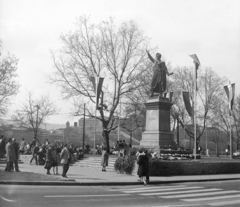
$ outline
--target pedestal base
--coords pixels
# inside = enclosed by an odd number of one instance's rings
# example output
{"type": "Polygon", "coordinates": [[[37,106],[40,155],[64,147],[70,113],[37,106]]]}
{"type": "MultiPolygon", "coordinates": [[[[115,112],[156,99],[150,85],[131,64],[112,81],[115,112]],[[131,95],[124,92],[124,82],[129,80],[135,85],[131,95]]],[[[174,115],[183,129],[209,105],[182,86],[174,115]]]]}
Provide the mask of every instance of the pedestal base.
{"type": "Polygon", "coordinates": [[[172,105],[171,101],[167,98],[159,97],[155,98],[152,98],[147,101],[145,105],[146,105],[146,128],[142,135],[142,139],[140,142],[140,146],[144,147],[145,148],[163,148],[171,146],[175,146],[176,144],[174,141],[174,135],[170,130],[170,110],[172,105]]]}
{"type": "Polygon", "coordinates": [[[170,146],[175,146],[176,144],[174,141],[174,134],[170,132],[151,131],[145,131],[142,135],[142,139],[140,142],[140,146],[146,147],[149,148],[155,147],[160,148],[160,147],[164,148],[170,146]]]}

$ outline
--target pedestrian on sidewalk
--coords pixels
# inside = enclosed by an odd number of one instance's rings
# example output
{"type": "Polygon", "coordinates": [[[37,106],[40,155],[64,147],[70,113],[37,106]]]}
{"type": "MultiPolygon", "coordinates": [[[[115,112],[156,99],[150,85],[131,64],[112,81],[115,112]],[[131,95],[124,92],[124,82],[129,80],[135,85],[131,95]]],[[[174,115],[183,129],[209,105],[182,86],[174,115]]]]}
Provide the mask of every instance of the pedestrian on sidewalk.
{"type": "Polygon", "coordinates": [[[13,172],[13,162],[14,162],[16,158],[15,156],[15,152],[14,148],[12,144],[12,138],[9,138],[5,148],[6,152],[6,159],[7,165],[6,163],[5,171],[11,172],[12,170],[13,172]]]}
{"type": "Polygon", "coordinates": [[[58,167],[59,159],[60,159],[58,153],[57,155],[57,151],[55,147],[52,148],[53,162],[53,166],[52,164],[53,170],[53,174],[59,175],[58,171],[58,167]],[[56,172],[55,174],[55,170],[56,168],[56,172]]]}
{"type": "Polygon", "coordinates": [[[37,141],[35,144],[35,146],[33,146],[32,155],[32,157],[29,164],[31,165],[32,161],[35,160],[36,165],[38,165],[37,154],[38,156],[39,149],[39,145],[37,141]]]}
{"type": "Polygon", "coordinates": [[[0,143],[0,158],[4,158],[4,156],[6,152],[5,148],[7,143],[7,138],[2,135],[1,134],[0,143]]]}
{"type": "Polygon", "coordinates": [[[149,174],[149,159],[145,152],[144,153],[143,149],[140,149],[138,154],[137,161],[138,166],[139,164],[138,171],[138,175],[140,179],[140,181],[142,181],[145,186],[147,183],[147,175],[149,180],[148,172],[149,174]]]}
{"type": "Polygon", "coordinates": [[[19,145],[16,140],[15,138],[11,139],[13,140],[13,143],[12,143],[15,153],[15,157],[14,164],[15,170],[16,172],[20,172],[18,164],[19,154],[19,145]]]}
{"type": "Polygon", "coordinates": [[[59,163],[63,164],[63,166],[62,177],[68,178],[67,177],[66,175],[69,169],[69,165],[71,160],[70,161],[71,157],[68,149],[68,145],[66,144],[65,143],[64,147],[61,152],[60,155],[61,162],[59,163]]]}
{"type": "Polygon", "coordinates": [[[101,161],[102,171],[105,171],[106,173],[106,168],[108,165],[109,153],[106,146],[103,144],[102,147],[102,156],[101,161]]]}
{"type": "Polygon", "coordinates": [[[47,169],[47,173],[45,174],[51,175],[50,170],[53,164],[53,160],[52,149],[52,145],[48,145],[46,153],[46,160],[44,168],[47,169]]]}
{"type": "Polygon", "coordinates": [[[19,151],[21,154],[24,154],[24,150],[25,150],[26,143],[24,138],[22,138],[22,140],[20,144],[19,151]]]}

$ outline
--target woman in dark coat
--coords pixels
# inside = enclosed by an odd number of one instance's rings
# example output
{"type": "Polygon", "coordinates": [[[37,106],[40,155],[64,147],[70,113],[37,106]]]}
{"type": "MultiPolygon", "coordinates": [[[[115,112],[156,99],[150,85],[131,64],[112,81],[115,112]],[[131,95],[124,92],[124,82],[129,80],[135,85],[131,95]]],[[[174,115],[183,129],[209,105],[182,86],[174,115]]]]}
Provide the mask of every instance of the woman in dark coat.
{"type": "Polygon", "coordinates": [[[47,173],[46,174],[50,175],[50,170],[53,164],[53,159],[52,150],[52,146],[50,145],[49,144],[46,152],[46,156],[45,169],[47,169],[47,173]]]}
{"type": "Polygon", "coordinates": [[[144,185],[148,184],[146,182],[146,177],[148,177],[149,171],[149,159],[147,154],[143,152],[144,151],[140,149],[139,152],[138,156],[137,163],[139,166],[138,171],[138,175],[141,180],[142,182],[143,180],[144,185]]]}

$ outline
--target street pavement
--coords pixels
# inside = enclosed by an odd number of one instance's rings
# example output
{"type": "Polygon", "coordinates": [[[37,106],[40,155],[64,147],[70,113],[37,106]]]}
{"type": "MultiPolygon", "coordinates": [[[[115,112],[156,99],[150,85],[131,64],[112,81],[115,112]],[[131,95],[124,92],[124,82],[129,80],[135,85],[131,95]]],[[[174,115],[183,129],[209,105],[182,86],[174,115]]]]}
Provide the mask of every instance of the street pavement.
{"type": "MultiPolygon", "coordinates": [[[[137,175],[118,174],[117,172],[112,171],[108,171],[107,167],[107,172],[103,172],[100,168],[84,167],[80,165],[74,165],[70,166],[69,170],[67,174],[68,178],[64,178],[61,176],[62,168],[60,165],[58,170],[60,175],[53,175],[52,170],[51,171],[52,175],[48,176],[55,176],[59,177],[60,181],[38,181],[34,182],[22,181],[6,181],[0,180],[0,184],[11,184],[44,185],[83,185],[87,186],[92,185],[92,186],[96,185],[142,185],[142,183],[138,181],[137,175]]],[[[150,177],[150,183],[153,184],[176,183],[187,182],[201,182],[210,181],[231,180],[240,179],[240,174],[219,174],[215,175],[196,175],[188,176],[190,175],[184,176],[154,176],[150,177]]],[[[26,162],[19,164],[21,172],[30,172],[35,173],[46,174],[46,169],[42,166],[31,164],[26,162]]],[[[5,166],[5,163],[0,163],[0,170],[4,170],[5,166]]]]}

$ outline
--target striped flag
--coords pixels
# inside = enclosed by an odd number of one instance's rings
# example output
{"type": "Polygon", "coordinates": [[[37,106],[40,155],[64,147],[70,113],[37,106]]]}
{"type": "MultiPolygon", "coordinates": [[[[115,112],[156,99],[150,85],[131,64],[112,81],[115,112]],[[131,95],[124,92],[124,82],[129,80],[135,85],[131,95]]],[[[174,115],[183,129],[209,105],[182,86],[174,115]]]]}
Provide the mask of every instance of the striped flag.
{"type": "Polygon", "coordinates": [[[231,112],[233,107],[235,92],[235,83],[231,84],[227,85],[229,86],[224,86],[224,88],[228,98],[228,101],[230,113],[231,116],[231,112]]]}
{"type": "Polygon", "coordinates": [[[96,98],[96,109],[98,108],[99,102],[99,98],[102,91],[102,87],[104,79],[105,78],[97,77],[90,77],[90,81],[92,82],[94,90],[95,90],[96,98]]]}

